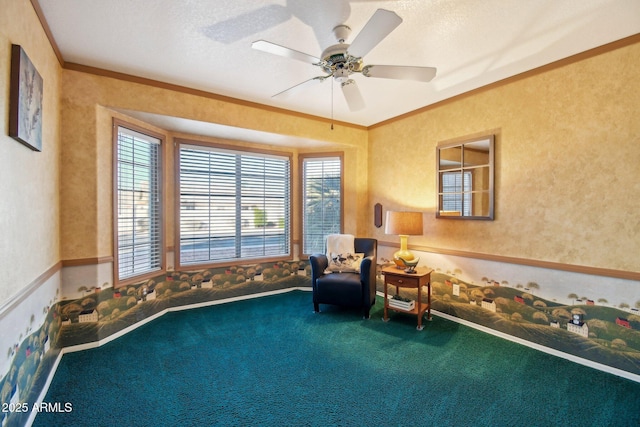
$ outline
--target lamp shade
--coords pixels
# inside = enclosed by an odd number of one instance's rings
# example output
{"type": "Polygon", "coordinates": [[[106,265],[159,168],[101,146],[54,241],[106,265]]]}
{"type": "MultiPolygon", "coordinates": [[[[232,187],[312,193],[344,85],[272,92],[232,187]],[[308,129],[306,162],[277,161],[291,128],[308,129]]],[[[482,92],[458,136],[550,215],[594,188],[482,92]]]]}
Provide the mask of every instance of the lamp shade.
{"type": "Polygon", "coordinates": [[[409,212],[387,211],[386,218],[385,233],[395,235],[423,235],[423,216],[422,212],[409,212]]]}

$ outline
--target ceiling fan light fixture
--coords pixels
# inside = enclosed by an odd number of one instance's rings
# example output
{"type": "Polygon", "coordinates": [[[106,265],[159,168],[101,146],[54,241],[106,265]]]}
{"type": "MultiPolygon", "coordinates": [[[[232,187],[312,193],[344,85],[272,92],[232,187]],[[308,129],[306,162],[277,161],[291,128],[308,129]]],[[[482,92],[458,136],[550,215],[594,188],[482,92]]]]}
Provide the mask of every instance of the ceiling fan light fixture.
{"type": "Polygon", "coordinates": [[[336,81],[343,83],[349,80],[349,73],[348,69],[344,68],[337,68],[333,74],[333,75],[336,81]]]}

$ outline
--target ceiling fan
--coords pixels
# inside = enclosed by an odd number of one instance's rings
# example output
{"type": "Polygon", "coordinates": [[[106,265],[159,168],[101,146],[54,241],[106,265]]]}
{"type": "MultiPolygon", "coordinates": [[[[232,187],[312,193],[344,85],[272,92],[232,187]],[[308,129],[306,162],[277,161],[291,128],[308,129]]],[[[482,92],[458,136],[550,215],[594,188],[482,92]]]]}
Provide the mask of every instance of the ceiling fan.
{"type": "Polygon", "coordinates": [[[323,51],[320,58],[263,40],[259,40],[252,43],[252,48],[269,53],[305,62],[320,67],[325,74],[312,78],[278,93],[272,96],[277,96],[312,83],[322,82],[330,77],[341,84],[342,92],[351,111],[356,111],[364,108],[365,104],[359,89],[354,79],[349,78],[355,73],[359,73],[367,77],[428,82],[436,76],[436,68],[430,67],[386,65],[364,65],[363,57],[384,39],[403,21],[395,12],[382,9],[378,9],[355,38],[351,44],[344,43],[352,30],[346,25],[338,25],[333,30],[338,43],[327,48],[323,51]]]}

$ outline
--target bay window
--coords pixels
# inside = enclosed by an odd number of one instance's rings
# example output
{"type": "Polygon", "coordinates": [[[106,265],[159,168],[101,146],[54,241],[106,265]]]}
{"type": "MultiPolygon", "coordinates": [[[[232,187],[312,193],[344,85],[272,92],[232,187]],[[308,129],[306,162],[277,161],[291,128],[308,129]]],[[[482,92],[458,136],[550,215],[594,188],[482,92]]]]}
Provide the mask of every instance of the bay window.
{"type": "Polygon", "coordinates": [[[247,259],[273,259],[291,256],[291,238],[290,201],[291,185],[290,157],[274,153],[243,151],[230,147],[199,144],[180,140],[177,154],[178,168],[178,249],[179,265],[209,264],[247,259]]]}

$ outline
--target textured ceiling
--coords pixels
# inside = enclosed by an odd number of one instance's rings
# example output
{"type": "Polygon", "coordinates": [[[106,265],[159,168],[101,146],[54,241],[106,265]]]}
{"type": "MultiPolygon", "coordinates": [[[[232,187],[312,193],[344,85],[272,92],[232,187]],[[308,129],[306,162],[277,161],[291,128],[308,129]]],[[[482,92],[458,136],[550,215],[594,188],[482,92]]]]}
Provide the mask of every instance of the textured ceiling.
{"type": "Polygon", "coordinates": [[[293,0],[271,1],[249,0],[38,0],[46,21],[65,62],[85,65],[147,78],[259,103],[360,125],[368,126],[451,97],[640,32],[640,0],[402,0],[393,1],[293,0]],[[438,68],[437,76],[430,83],[371,78],[358,74],[354,76],[367,106],[359,112],[349,111],[338,84],[329,79],[285,96],[271,97],[276,93],[323,73],[317,66],[252,49],[251,42],[262,39],[315,56],[336,42],[331,29],[340,23],[352,28],[349,44],[379,7],[395,12],[404,20],[394,31],[365,56],[365,64],[429,66],[438,68]]]}

